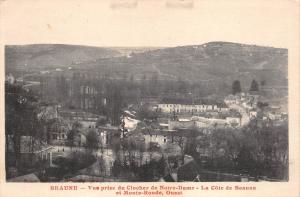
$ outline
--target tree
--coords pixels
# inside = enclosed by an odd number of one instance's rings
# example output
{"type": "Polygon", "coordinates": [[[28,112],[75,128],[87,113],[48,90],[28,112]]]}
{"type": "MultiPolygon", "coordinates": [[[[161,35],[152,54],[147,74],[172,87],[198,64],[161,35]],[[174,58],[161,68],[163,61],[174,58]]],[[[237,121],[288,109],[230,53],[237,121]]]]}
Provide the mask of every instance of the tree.
{"type": "Polygon", "coordinates": [[[141,120],[145,120],[144,119],[153,121],[157,119],[159,114],[160,113],[150,110],[148,105],[144,105],[140,107],[137,113],[137,117],[141,120]]]}
{"type": "Polygon", "coordinates": [[[157,169],[159,175],[164,176],[165,172],[166,164],[166,162],[163,154],[162,156],[158,162],[157,169]]]}
{"type": "Polygon", "coordinates": [[[258,83],[254,80],[252,80],[250,88],[250,91],[259,91],[259,87],[258,83]]]}
{"type": "Polygon", "coordinates": [[[37,114],[38,109],[37,100],[35,96],[29,91],[25,90],[22,86],[13,84],[5,84],[5,128],[6,146],[7,150],[9,141],[11,141],[15,158],[15,166],[19,168],[21,149],[21,140],[22,136],[30,136],[30,149],[33,153],[33,146],[36,140],[39,142],[43,140],[40,139],[39,126],[40,126],[37,114]],[[11,140],[7,140],[10,138],[11,140]]]}
{"type": "Polygon", "coordinates": [[[96,123],[96,126],[104,126],[108,123],[107,122],[106,118],[99,118],[96,123]]]}
{"type": "Polygon", "coordinates": [[[191,131],[190,129],[186,145],[185,152],[190,155],[194,157],[194,159],[197,155],[197,149],[196,151],[197,146],[197,142],[196,140],[198,135],[198,131],[197,128],[191,128],[191,131]]]}
{"type": "Polygon", "coordinates": [[[76,129],[77,130],[81,128],[82,128],[82,124],[79,122],[77,121],[72,124],[72,129],[76,129]]]}
{"type": "Polygon", "coordinates": [[[101,155],[100,158],[98,158],[99,169],[103,177],[103,175],[106,175],[106,167],[105,158],[104,160],[103,155],[101,155]]]}
{"type": "Polygon", "coordinates": [[[75,144],[76,138],[78,131],[79,130],[77,130],[73,128],[73,129],[70,130],[67,134],[67,143],[69,147],[70,145],[71,149],[72,151],[72,147],[73,148],[75,144]]]}
{"type": "Polygon", "coordinates": [[[181,136],[175,136],[174,138],[174,142],[177,143],[178,147],[179,146],[181,153],[181,163],[184,164],[184,157],[185,157],[184,155],[186,147],[186,143],[187,141],[185,137],[181,136]]]}
{"type": "Polygon", "coordinates": [[[244,171],[248,173],[253,167],[253,163],[254,164],[250,149],[244,145],[243,145],[240,151],[237,156],[237,164],[239,169],[244,171]]]}
{"type": "Polygon", "coordinates": [[[122,105],[123,101],[122,100],[121,89],[119,85],[114,85],[111,87],[111,91],[109,101],[110,113],[110,117],[112,125],[116,126],[120,124],[120,120],[122,105]]]}
{"type": "Polygon", "coordinates": [[[235,80],[232,85],[232,92],[235,96],[236,93],[240,93],[241,92],[241,88],[240,81],[239,80],[235,80]]]}
{"type": "Polygon", "coordinates": [[[94,130],[90,130],[87,135],[86,138],[86,144],[88,149],[91,150],[95,150],[99,148],[99,143],[100,143],[98,135],[96,131],[94,130]]]}

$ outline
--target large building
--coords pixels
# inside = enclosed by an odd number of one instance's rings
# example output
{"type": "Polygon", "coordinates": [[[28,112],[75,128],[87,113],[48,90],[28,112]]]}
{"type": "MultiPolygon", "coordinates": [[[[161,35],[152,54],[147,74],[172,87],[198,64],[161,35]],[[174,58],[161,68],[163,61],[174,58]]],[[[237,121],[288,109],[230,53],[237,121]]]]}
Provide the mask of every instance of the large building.
{"type": "Polygon", "coordinates": [[[179,99],[169,98],[167,99],[163,99],[162,102],[157,105],[157,110],[162,112],[165,113],[188,114],[196,114],[204,112],[211,111],[222,112],[230,110],[224,102],[217,102],[212,100],[202,99],[179,99]]]}

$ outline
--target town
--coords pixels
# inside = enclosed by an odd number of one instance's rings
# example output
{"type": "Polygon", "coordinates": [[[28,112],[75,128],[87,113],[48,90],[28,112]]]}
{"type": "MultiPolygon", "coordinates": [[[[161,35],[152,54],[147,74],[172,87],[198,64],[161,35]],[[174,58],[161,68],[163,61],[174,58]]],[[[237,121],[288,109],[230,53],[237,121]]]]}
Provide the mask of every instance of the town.
{"type": "MultiPolygon", "coordinates": [[[[288,126],[287,97],[277,96],[287,94],[286,86],[273,88],[267,85],[269,81],[260,81],[254,77],[246,84],[237,79],[232,79],[229,92],[207,93],[211,82],[200,82],[190,81],[180,77],[167,79],[167,74],[157,72],[147,75],[113,73],[109,70],[101,71],[69,65],[67,67],[36,71],[7,73],[5,84],[5,127],[6,177],[9,182],[155,182],[179,182],[188,181],[193,182],[220,181],[288,181],[288,126]]],[[[127,60],[136,54],[131,54],[127,60]]]]}

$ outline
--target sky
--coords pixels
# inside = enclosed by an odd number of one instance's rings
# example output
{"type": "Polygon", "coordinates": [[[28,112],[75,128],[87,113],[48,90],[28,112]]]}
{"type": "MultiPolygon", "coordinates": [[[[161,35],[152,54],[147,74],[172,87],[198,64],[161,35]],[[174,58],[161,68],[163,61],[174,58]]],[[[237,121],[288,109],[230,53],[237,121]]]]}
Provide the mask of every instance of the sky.
{"type": "Polygon", "coordinates": [[[242,0],[195,0],[190,8],[173,8],[166,6],[166,0],[139,0],[134,8],[113,8],[112,3],[116,1],[98,0],[85,1],[81,0],[28,0],[24,1],[6,0],[1,2],[0,18],[1,24],[1,39],[4,44],[24,44],[47,43],[75,44],[97,46],[117,46],[121,47],[134,46],[172,46],[201,44],[212,41],[225,41],[286,48],[295,41],[294,30],[299,24],[295,18],[299,17],[298,9],[299,5],[296,0],[292,1],[288,0],[254,0],[250,1],[242,0]]]}

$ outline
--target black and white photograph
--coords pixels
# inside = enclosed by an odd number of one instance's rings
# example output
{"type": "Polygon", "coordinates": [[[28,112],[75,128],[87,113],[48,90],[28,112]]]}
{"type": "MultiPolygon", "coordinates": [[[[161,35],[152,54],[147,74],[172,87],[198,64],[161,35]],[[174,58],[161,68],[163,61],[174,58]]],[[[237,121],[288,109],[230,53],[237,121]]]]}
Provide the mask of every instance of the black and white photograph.
{"type": "Polygon", "coordinates": [[[7,181],[18,182],[60,182],[84,182],[88,181],[113,182],[177,182],[188,181],[192,182],[288,181],[288,112],[287,108],[288,92],[287,72],[288,68],[288,49],[218,41],[201,44],[171,47],[109,47],[97,47],[57,44],[11,45],[5,46],[5,131],[6,175],[7,181]]]}
{"type": "Polygon", "coordinates": [[[299,77],[299,15],[300,11],[299,2],[283,0],[254,1],[230,0],[92,0],[29,0],[25,1],[5,0],[0,2],[0,71],[1,75],[0,120],[1,131],[0,146],[0,196],[22,197],[85,196],[208,196],[249,196],[296,197],[299,192],[300,165],[299,77]]]}

